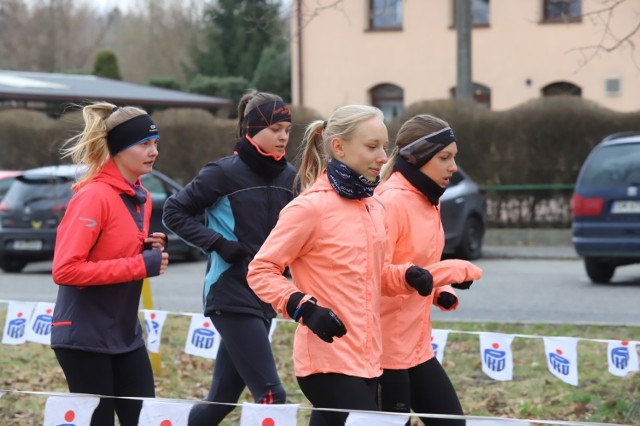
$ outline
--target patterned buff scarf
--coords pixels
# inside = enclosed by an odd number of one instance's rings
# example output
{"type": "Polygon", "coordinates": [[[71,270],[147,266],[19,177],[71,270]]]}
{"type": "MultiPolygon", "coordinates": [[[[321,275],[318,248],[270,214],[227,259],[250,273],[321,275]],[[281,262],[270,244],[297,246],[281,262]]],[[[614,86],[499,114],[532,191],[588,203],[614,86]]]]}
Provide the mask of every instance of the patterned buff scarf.
{"type": "Polygon", "coordinates": [[[374,194],[374,190],[380,181],[379,175],[373,183],[362,176],[357,174],[345,164],[335,159],[331,159],[328,164],[327,171],[329,181],[334,190],[342,197],[350,199],[358,199],[370,197],[374,194]]]}

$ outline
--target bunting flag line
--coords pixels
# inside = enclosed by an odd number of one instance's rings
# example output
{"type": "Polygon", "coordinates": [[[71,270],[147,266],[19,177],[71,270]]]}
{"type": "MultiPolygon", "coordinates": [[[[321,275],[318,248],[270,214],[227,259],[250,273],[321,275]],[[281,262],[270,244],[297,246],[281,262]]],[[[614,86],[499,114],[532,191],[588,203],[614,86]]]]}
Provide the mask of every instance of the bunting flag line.
{"type": "Polygon", "coordinates": [[[100,398],[96,396],[84,396],[80,397],[66,396],[49,396],[45,404],[44,421],[43,425],[46,426],[86,425],[90,424],[93,413],[100,402],[100,398]]]}
{"type": "Polygon", "coordinates": [[[259,404],[244,402],[242,406],[240,426],[297,426],[297,414],[300,404],[259,404]]]}
{"type": "Polygon", "coordinates": [[[468,426],[527,426],[532,423],[559,426],[634,426],[630,424],[621,424],[541,419],[524,419],[501,417],[415,413],[410,414],[338,409],[316,408],[299,404],[282,404],[224,403],[162,398],[128,397],[119,397],[99,395],[51,392],[9,390],[0,389],[0,395],[6,393],[18,396],[47,396],[44,426],[72,426],[87,425],[101,398],[105,398],[142,401],[143,405],[139,422],[139,426],[181,426],[193,405],[201,403],[240,407],[243,420],[242,426],[288,426],[296,424],[290,422],[300,409],[311,411],[315,410],[349,413],[346,425],[353,426],[387,426],[404,425],[412,416],[424,419],[438,419],[465,420],[468,426]]]}
{"type": "Polygon", "coordinates": [[[564,337],[544,337],[544,345],[548,368],[551,373],[558,378],[563,381],[574,386],[578,386],[577,342],[577,339],[564,337]]]}
{"type": "MultiPolygon", "coordinates": [[[[442,365],[449,333],[479,335],[481,367],[484,373],[495,380],[502,381],[513,380],[513,353],[511,349],[512,342],[515,337],[545,339],[545,356],[549,372],[566,383],[578,386],[578,375],[577,344],[578,340],[607,343],[606,365],[611,375],[622,377],[639,371],[638,350],[639,341],[630,341],[527,335],[439,329],[432,329],[431,343],[436,358],[442,365]]],[[[191,320],[185,343],[184,353],[214,360],[220,343],[220,337],[210,319],[201,314],[189,313],[178,313],[156,310],[140,310],[144,318],[147,348],[151,352],[159,353],[163,328],[168,314],[174,315],[189,316],[191,320]]],[[[4,303],[8,305],[1,344],[17,345],[32,342],[50,345],[51,322],[54,304],[50,303],[0,300],[0,304],[4,303]]],[[[280,322],[293,322],[289,320],[275,318],[272,322],[269,332],[270,342],[280,322]]]]}
{"type": "Polygon", "coordinates": [[[498,381],[511,381],[513,377],[513,357],[511,347],[514,336],[497,333],[482,333],[480,336],[480,350],[482,366],[482,371],[490,377],[498,381]]]}
{"type": "Polygon", "coordinates": [[[159,347],[160,347],[162,331],[167,315],[167,311],[143,310],[145,322],[145,328],[147,335],[147,349],[153,353],[159,353],[159,347]]]}
{"type": "Polygon", "coordinates": [[[10,301],[8,305],[2,340],[1,344],[7,344],[18,345],[26,342],[26,330],[33,311],[36,304],[35,302],[22,302],[10,301]]]}
{"type": "Polygon", "coordinates": [[[185,353],[203,357],[209,359],[215,360],[220,343],[219,335],[212,323],[210,319],[200,314],[196,314],[192,316],[185,346],[185,353]]]}
{"type": "Polygon", "coordinates": [[[156,400],[150,399],[145,399],[140,413],[138,426],[188,426],[189,413],[194,403],[156,400]]]}

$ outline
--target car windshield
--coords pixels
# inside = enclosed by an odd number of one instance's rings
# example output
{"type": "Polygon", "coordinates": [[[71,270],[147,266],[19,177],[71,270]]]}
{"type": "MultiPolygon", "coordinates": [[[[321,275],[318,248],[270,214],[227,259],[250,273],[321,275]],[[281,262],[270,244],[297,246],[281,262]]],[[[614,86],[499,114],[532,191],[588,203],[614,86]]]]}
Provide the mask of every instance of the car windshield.
{"type": "Polygon", "coordinates": [[[73,193],[71,188],[72,180],[67,178],[55,177],[28,178],[23,176],[16,179],[3,199],[3,203],[10,209],[16,209],[29,206],[34,209],[50,209],[62,203],[66,203],[71,197],[73,193]]]}
{"type": "Polygon", "coordinates": [[[629,185],[633,184],[640,185],[640,144],[623,144],[603,147],[595,151],[587,164],[583,174],[582,183],[589,185],[601,185],[601,186],[622,184],[629,185]]]}

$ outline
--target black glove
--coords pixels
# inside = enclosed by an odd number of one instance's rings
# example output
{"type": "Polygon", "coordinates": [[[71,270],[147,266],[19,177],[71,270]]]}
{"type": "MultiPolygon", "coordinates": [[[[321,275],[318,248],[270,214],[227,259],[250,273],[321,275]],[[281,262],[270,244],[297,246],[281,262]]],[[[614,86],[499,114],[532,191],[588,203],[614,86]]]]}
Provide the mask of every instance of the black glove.
{"type": "Polygon", "coordinates": [[[405,279],[407,283],[412,287],[416,289],[418,293],[422,296],[429,296],[433,289],[433,278],[430,272],[427,270],[417,266],[412,266],[407,269],[405,275],[405,279]]]}
{"type": "Polygon", "coordinates": [[[441,292],[439,295],[437,300],[437,304],[441,307],[445,309],[449,309],[455,304],[458,299],[454,294],[447,292],[441,292]]]}
{"type": "Polygon", "coordinates": [[[211,249],[217,252],[222,257],[224,261],[230,264],[233,264],[247,257],[251,256],[251,252],[247,246],[237,241],[231,241],[219,236],[219,238],[212,244],[211,249]]]}
{"type": "Polygon", "coordinates": [[[313,297],[298,307],[300,300],[304,297],[303,293],[297,292],[290,296],[287,306],[287,314],[298,323],[301,318],[303,320],[303,324],[324,341],[328,343],[332,343],[334,337],[342,337],[348,332],[343,323],[331,309],[325,308],[317,305],[316,301],[313,297]]]}
{"type": "Polygon", "coordinates": [[[451,284],[452,287],[458,289],[465,290],[469,289],[473,282],[473,280],[469,280],[471,281],[466,281],[462,283],[457,283],[451,284]]]}

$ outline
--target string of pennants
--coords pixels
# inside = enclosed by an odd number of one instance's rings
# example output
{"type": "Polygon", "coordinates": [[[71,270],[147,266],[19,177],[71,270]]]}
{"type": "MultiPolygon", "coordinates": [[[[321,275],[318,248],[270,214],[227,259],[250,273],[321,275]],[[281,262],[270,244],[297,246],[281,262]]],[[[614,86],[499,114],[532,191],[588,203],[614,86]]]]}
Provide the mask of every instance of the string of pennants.
{"type": "MultiPolygon", "coordinates": [[[[511,349],[512,340],[516,337],[531,338],[542,338],[549,372],[561,381],[578,387],[578,357],[577,344],[579,340],[586,340],[607,343],[607,365],[610,374],[621,377],[639,370],[638,352],[637,347],[640,341],[589,339],[570,337],[555,337],[524,335],[514,335],[489,332],[475,332],[434,329],[432,333],[432,346],[436,357],[442,365],[449,333],[478,334],[479,338],[482,370],[487,376],[497,381],[511,381],[513,377],[513,353],[511,349]]],[[[219,336],[210,319],[201,314],[189,313],[176,314],[172,312],[157,310],[143,310],[148,352],[160,353],[161,336],[164,324],[168,314],[191,316],[190,326],[186,336],[184,352],[188,354],[214,360],[220,343],[219,336]]],[[[54,304],[42,302],[7,301],[7,314],[1,344],[18,345],[27,342],[33,342],[49,345],[54,304]]],[[[279,322],[291,320],[275,319],[272,323],[269,335],[270,342],[279,322]]]]}
{"type": "MultiPolygon", "coordinates": [[[[449,333],[475,334],[479,336],[483,372],[495,380],[504,381],[513,380],[513,358],[511,343],[515,337],[530,338],[543,338],[548,369],[555,377],[574,386],[578,386],[577,353],[577,341],[585,340],[607,343],[607,358],[610,375],[623,376],[638,371],[638,341],[629,341],[524,335],[511,335],[488,332],[474,332],[433,329],[432,346],[437,359],[442,363],[449,333]]],[[[185,353],[214,360],[221,340],[209,318],[193,313],[180,313],[158,310],[141,310],[144,316],[148,351],[159,354],[163,326],[168,315],[183,315],[192,317],[185,341],[185,353]]],[[[0,300],[7,305],[7,313],[1,343],[11,345],[33,342],[49,345],[54,303],[13,301],[0,300]]],[[[47,395],[43,425],[48,426],[87,424],[100,399],[108,396],[95,395],[0,390],[0,397],[5,393],[47,395]]],[[[174,426],[187,425],[188,413],[194,404],[220,404],[202,401],[132,398],[144,400],[140,418],[139,426],[174,426]]],[[[244,403],[226,405],[242,406],[240,426],[259,425],[296,426],[298,409],[315,410],[319,409],[295,404],[270,405],[244,403]]],[[[464,419],[469,426],[528,426],[533,423],[540,424],[595,426],[612,424],[546,420],[530,420],[493,417],[463,416],[411,413],[412,417],[464,419]]],[[[346,424],[352,426],[368,426],[372,424],[383,426],[405,425],[410,417],[402,414],[351,411],[346,424]]],[[[275,319],[269,333],[270,341],[279,323],[287,320],[275,319]]]]}
{"type": "Polygon", "coordinates": [[[415,413],[412,414],[333,409],[322,409],[296,404],[258,404],[246,402],[239,404],[157,398],[116,397],[99,395],[51,392],[13,391],[0,389],[0,399],[4,393],[46,396],[43,426],[77,426],[90,424],[91,418],[101,398],[142,400],[142,407],[137,426],[188,426],[189,413],[194,404],[215,404],[241,407],[240,426],[297,426],[298,410],[319,411],[330,411],[348,413],[345,426],[405,426],[411,417],[452,419],[465,420],[468,426],[529,426],[536,424],[567,426],[632,426],[619,424],[553,420],[533,420],[496,417],[415,413]]]}

